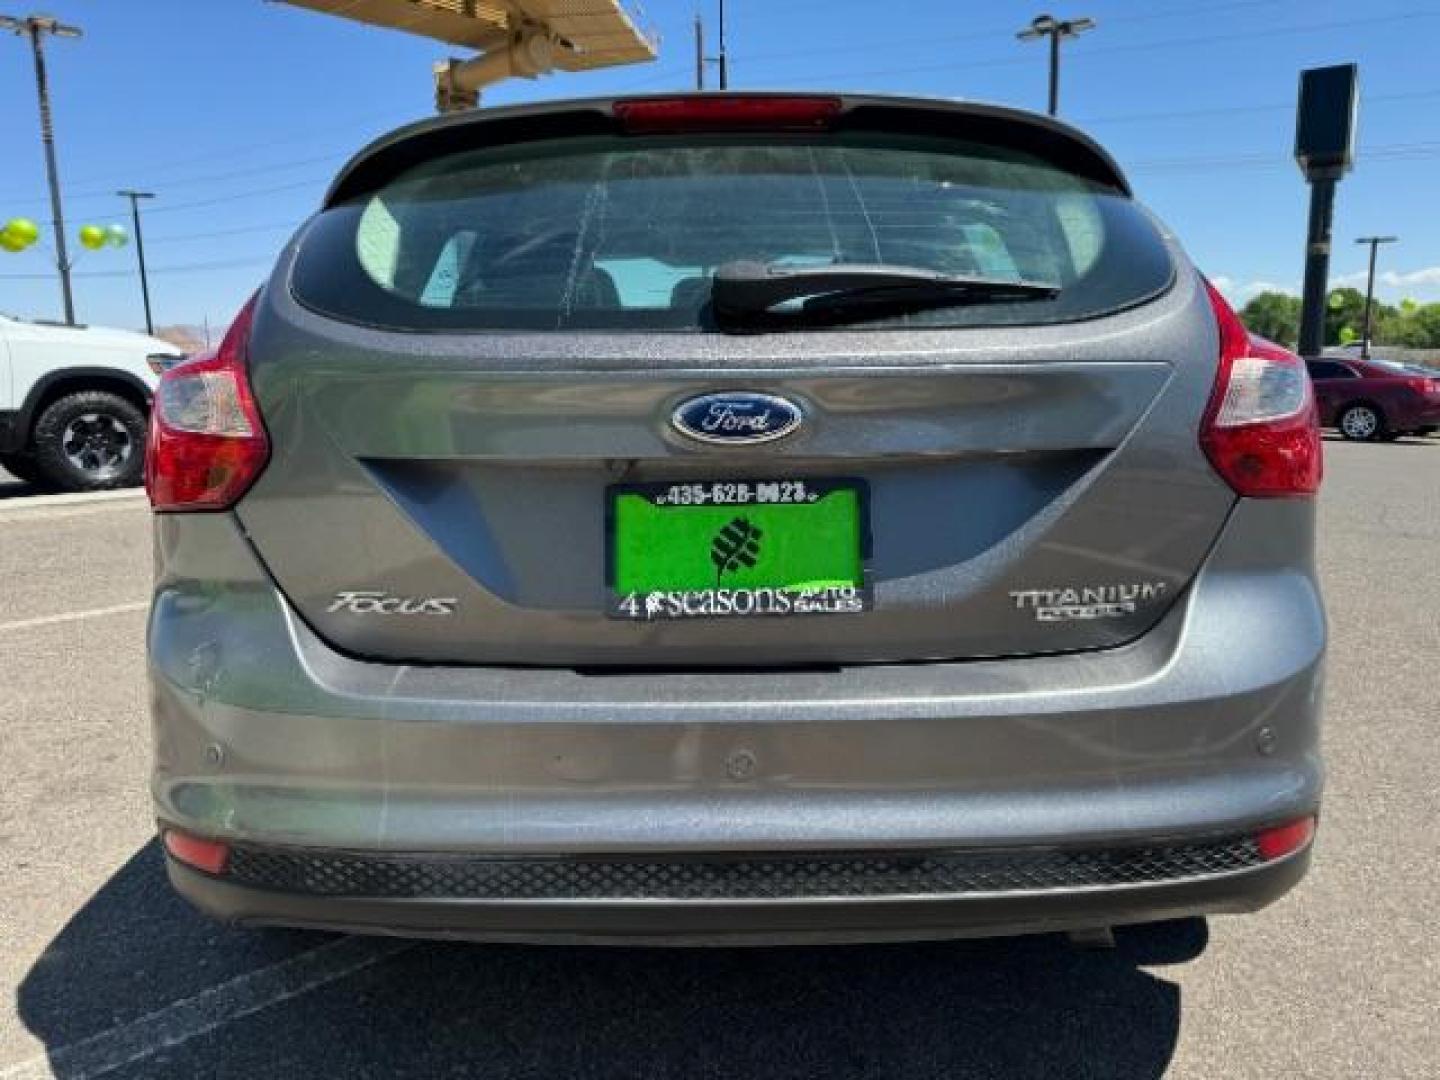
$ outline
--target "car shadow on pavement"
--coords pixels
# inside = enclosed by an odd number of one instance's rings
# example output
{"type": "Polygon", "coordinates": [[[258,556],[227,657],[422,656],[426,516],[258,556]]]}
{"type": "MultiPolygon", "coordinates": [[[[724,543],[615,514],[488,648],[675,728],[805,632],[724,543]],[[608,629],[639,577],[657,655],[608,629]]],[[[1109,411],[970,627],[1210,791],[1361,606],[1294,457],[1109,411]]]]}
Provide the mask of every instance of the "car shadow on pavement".
{"type": "Polygon", "coordinates": [[[48,489],[43,488],[38,485],[12,478],[7,474],[0,472],[0,501],[8,499],[47,493],[48,489]]]}
{"type": "MultiPolygon", "coordinates": [[[[1376,442],[1368,445],[1381,445],[1415,447],[1433,447],[1440,446],[1440,440],[1426,436],[1407,436],[1398,437],[1388,442],[1376,442]]],[[[1322,440],[1327,443],[1359,445],[1367,445],[1367,443],[1356,443],[1336,433],[1327,432],[1322,434],[1322,440]]]]}
{"type": "Polygon", "coordinates": [[[53,1075],[135,1077],[432,1077],[446,1075],[553,1077],[1104,1077],[1111,1080],[1163,1076],[1178,1037],[1181,1003],[1179,986],[1144,969],[1192,960],[1205,950],[1209,930],[1200,918],[1119,931],[1115,950],[1080,951],[1056,935],[1007,940],[903,945],[753,949],[664,949],[495,946],[341,938],[310,932],[232,930],[210,923],[172,893],[155,843],[132,857],[51,942],[19,987],[19,1016],[46,1047],[53,1075]],[[325,981],[305,978],[301,954],[323,955],[338,948],[375,949],[373,958],[325,981]]]}

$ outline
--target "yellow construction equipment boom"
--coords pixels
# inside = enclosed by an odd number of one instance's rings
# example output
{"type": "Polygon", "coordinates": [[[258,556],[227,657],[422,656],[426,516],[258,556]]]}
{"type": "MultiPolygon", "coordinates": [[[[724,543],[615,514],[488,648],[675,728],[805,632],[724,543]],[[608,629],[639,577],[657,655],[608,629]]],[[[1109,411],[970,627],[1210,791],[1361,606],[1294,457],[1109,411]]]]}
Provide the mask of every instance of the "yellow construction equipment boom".
{"type": "Polygon", "coordinates": [[[437,105],[442,112],[475,106],[482,88],[510,77],[534,77],[554,70],[577,71],[652,61],[656,56],[656,41],[638,27],[619,0],[282,0],[287,3],[373,25],[407,32],[449,44],[477,50],[481,54],[471,59],[442,61],[435,66],[437,105]]]}

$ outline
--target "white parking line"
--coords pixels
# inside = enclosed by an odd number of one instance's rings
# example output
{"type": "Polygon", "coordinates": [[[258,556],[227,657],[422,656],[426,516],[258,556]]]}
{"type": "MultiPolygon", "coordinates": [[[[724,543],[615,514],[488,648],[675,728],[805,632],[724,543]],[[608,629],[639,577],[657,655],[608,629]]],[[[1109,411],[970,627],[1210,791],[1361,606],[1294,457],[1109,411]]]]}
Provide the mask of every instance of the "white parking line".
{"type": "Polygon", "coordinates": [[[149,601],[140,601],[118,605],[30,618],[0,624],[0,633],[52,625],[143,610],[149,606],[149,601]]]}
{"type": "Polygon", "coordinates": [[[100,503],[116,503],[123,504],[143,501],[145,497],[144,489],[128,488],[104,491],[16,496],[4,500],[0,505],[7,511],[21,511],[50,509],[100,503]]]}
{"type": "Polygon", "coordinates": [[[0,1071],[0,1080],[90,1080],[143,1060],[162,1050],[169,1050],[230,1023],[363,970],[415,946],[412,940],[344,937],[274,965],[242,975],[132,1021],[0,1071]]]}

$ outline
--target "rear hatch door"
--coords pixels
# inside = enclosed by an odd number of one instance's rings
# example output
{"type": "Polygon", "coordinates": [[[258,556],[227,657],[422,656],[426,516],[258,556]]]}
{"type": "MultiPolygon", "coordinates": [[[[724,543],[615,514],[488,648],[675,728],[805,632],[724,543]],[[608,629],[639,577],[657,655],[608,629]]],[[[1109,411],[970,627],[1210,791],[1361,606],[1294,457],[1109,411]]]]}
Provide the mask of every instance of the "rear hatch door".
{"type": "Polygon", "coordinates": [[[1093,146],[1044,120],[998,111],[844,98],[821,130],[625,130],[604,103],[513,112],[420,128],[361,156],[283,258],[257,312],[249,362],[274,455],[237,514],[295,610],[333,645],[356,655],[421,662],[627,667],[768,666],[1021,655],[1111,647],[1140,635],[1180,596],[1221,527],[1234,497],[1209,469],[1194,437],[1214,376],[1218,341],[1200,283],[1093,146]],[[851,264],[1054,287],[1046,296],[967,296],[954,304],[899,301],[837,312],[834,295],[787,299],[757,319],[718,317],[711,302],[716,271],[741,259],[785,273],[851,264]]]}

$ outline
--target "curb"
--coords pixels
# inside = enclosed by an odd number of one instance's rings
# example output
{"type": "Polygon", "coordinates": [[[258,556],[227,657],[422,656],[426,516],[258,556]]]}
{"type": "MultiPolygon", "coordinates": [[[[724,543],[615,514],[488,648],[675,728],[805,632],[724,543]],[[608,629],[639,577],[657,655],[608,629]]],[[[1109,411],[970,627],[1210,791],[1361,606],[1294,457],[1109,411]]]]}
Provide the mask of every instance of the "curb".
{"type": "Polygon", "coordinates": [[[142,488],[87,492],[25,496],[16,496],[0,499],[0,515],[8,516],[14,513],[22,513],[26,511],[75,507],[109,503],[145,502],[145,494],[142,488]]]}

